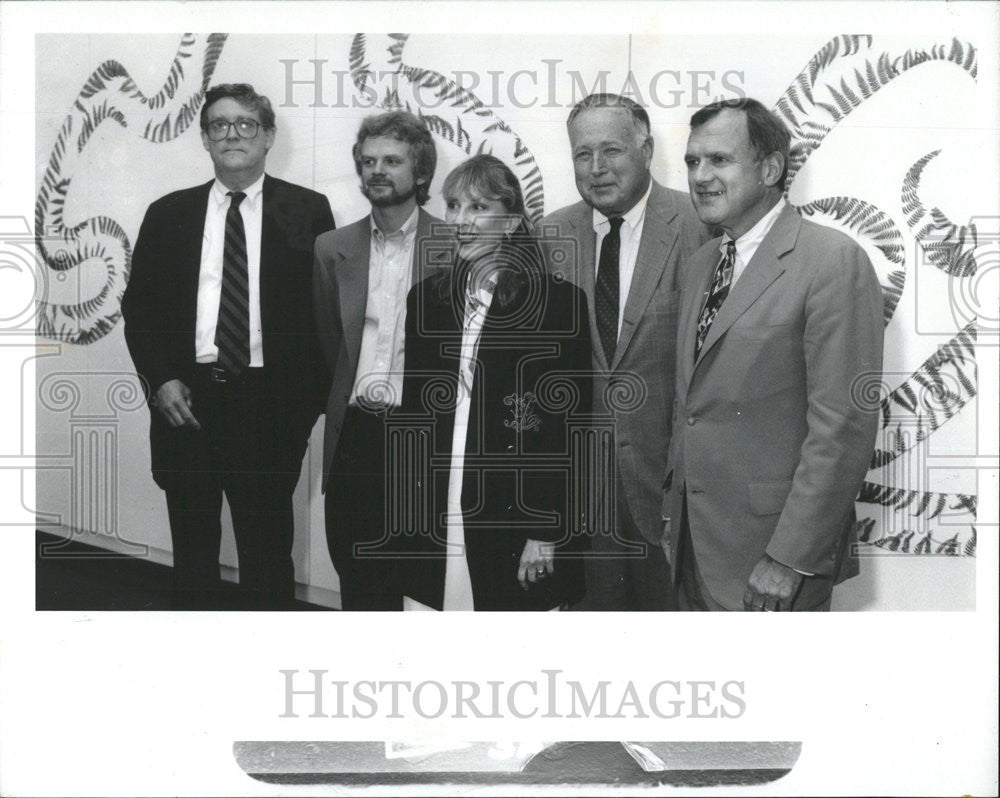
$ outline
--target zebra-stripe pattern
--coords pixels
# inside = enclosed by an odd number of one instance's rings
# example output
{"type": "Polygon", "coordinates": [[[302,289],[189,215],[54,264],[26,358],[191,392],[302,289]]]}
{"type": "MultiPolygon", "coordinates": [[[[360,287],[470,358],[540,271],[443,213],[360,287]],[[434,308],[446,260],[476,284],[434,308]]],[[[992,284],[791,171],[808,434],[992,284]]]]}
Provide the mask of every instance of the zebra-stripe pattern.
{"type": "Polygon", "coordinates": [[[349,54],[349,63],[352,80],[358,92],[370,98],[374,97],[382,108],[407,110],[421,117],[434,135],[468,154],[492,153],[511,165],[520,182],[524,196],[527,216],[535,223],[544,216],[544,184],[541,172],[527,145],[493,110],[489,108],[471,91],[436,71],[406,64],[402,58],[409,34],[396,33],[379,36],[358,33],[354,35],[349,54]],[[435,107],[454,109],[454,117],[423,112],[422,107],[425,103],[435,107]]]}
{"type": "Polygon", "coordinates": [[[97,215],[70,228],[64,218],[65,202],[85,150],[98,128],[109,120],[125,128],[143,123],[138,135],[157,144],[178,137],[196,118],[226,39],[226,34],[210,34],[199,51],[200,36],[184,33],[161,89],[151,97],[144,96],[123,65],[113,59],[101,63],[88,77],[62,125],[47,162],[35,204],[35,234],[39,258],[52,272],[67,272],[90,260],[104,263],[105,279],[92,295],[69,302],[56,301],[47,286],[36,305],[36,331],[39,336],[77,344],[91,344],[108,334],[120,320],[120,303],[129,276],[132,248],[128,235],[114,219],[97,215]],[[196,55],[201,55],[201,66],[190,77],[184,65],[196,55]],[[151,111],[163,112],[157,121],[149,119],[151,111]]]}

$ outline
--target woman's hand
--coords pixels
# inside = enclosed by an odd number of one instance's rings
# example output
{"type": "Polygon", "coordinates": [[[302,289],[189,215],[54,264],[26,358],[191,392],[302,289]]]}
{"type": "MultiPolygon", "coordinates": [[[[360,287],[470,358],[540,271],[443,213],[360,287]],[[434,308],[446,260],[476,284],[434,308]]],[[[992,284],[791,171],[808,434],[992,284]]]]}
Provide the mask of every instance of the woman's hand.
{"type": "Polygon", "coordinates": [[[528,590],[528,583],[533,583],[545,578],[554,572],[554,543],[545,542],[528,539],[521,554],[518,572],[518,579],[523,590],[528,590]]]}

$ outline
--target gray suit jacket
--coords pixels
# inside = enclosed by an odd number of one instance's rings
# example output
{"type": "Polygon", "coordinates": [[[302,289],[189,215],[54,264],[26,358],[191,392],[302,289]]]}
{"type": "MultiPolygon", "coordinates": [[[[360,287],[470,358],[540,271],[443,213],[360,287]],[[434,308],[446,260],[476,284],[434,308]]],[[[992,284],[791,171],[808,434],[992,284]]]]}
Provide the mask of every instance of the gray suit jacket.
{"type": "MultiPolygon", "coordinates": [[[[354,223],[318,236],[315,244],[313,274],[313,300],[317,330],[324,358],[332,374],[331,388],[326,405],[322,485],[325,493],[327,479],[336,449],[347,405],[355,382],[361,345],[367,299],[371,237],[371,215],[354,223]]],[[[450,244],[445,241],[434,241],[432,226],[442,224],[441,220],[420,208],[418,214],[410,287],[417,283],[450,254],[450,244]]]]}
{"type": "Polygon", "coordinates": [[[549,271],[580,286],[587,295],[591,333],[595,412],[613,414],[615,424],[616,467],[619,487],[633,519],[647,541],[658,545],[662,535],[661,504],[671,426],[675,376],[674,367],[679,298],[687,258],[711,237],[708,230],[699,220],[687,194],[668,189],[653,180],[630,290],[627,298],[617,348],[611,363],[607,363],[598,332],[595,314],[596,242],[592,208],[582,201],[552,213],[542,221],[540,231],[549,271]]]}
{"type": "Polygon", "coordinates": [[[881,288],[867,255],[849,236],[803,219],[792,206],[785,207],[719,310],[696,360],[694,356],[698,317],[720,256],[717,238],[691,257],[689,277],[682,296],[678,360],[677,413],[671,451],[669,549],[676,553],[686,493],[687,519],[698,566],[713,599],[731,610],[742,610],[742,598],[751,571],[765,552],[781,564],[827,579],[806,579],[795,606],[807,609],[826,599],[834,581],[857,573],[857,559],[848,556],[854,525],[854,502],[869,465],[879,422],[878,403],[867,400],[868,390],[881,376],[883,333],[881,288]]]}

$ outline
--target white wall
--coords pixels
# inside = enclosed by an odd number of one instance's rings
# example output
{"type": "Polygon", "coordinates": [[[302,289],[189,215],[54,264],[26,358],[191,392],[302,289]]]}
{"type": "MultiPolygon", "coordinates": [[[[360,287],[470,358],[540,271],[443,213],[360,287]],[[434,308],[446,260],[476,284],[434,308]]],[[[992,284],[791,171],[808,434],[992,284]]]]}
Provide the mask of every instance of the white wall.
{"type": "MultiPolygon", "coordinates": [[[[656,144],[652,173],[667,186],[687,190],[682,158],[690,113],[713,97],[742,91],[772,106],[833,33],[829,36],[783,36],[781,51],[761,47],[756,37],[413,36],[402,47],[402,61],[476,86],[475,93],[496,115],[482,122],[464,114],[473,152],[481,142],[511,160],[513,137],[483,129],[498,117],[518,135],[544,177],[545,212],[577,200],[563,122],[571,104],[605,72],[608,91],[636,90],[650,111],[656,144]]],[[[987,106],[981,85],[956,63],[924,63],[893,81],[835,126],[794,181],[788,196],[797,205],[833,195],[857,198],[879,207],[901,232],[906,260],[906,287],[886,334],[885,390],[896,389],[964,324],[947,300],[956,283],[921,255],[902,206],[901,187],[911,165],[933,150],[942,152],[923,172],[920,197],[960,223],[972,216],[997,212],[994,174],[980,184],[954,178],[990,143],[977,126],[977,110],[987,106]]],[[[120,394],[109,403],[108,386],[133,376],[119,321],[108,334],[87,345],[63,343],[56,354],[37,360],[37,451],[41,462],[36,499],[41,526],[114,548],[128,542],[149,547],[149,556],[167,562],[170,547],[165,502],[150,478],[146,408],[134,397],[120,394]],[[74,405],[56,385],[79,385],[79,401],[74,405]],[[87,462],[73,456],[74,433],[87,462]],[[109,447],[105,458],[94,454],[95,446],[109,447]]],[[[247,81],[272,99],[278,116],[278,138],[268,160],[269,173],[323,192],[330,198],[338,227],[369,211],[358,190],[350,150],[360,118],[379,109],[355,89],[348,73],[353,35],[239,35],[227,39],[210,82],[247,81]],[[319,107],[313,107],[317,85],[287,85],[288,75],[307,81],[315,75],[312,59],[324,59],[319,107]]],[[[81,153],[66,153],[60,175],[70,180],[64,220],[68,228],[96,216],[113,218],[133,245],[146,206],[165,192],[210,180],[211,167],[194,124],[172,139],[155,143],[142,138],[145,123],[176,115],[177,100],[153,111],[112,87],[95,98],[124,110],[127,128],[109,119],[99,126],[81,153]]],[[[160,90],[180,43],[179,35],[40,35],[36,41],[36,171],[40,186],[60,130],[69,116],[87,78],[103,61],[117,60],[147,97],[160,90]]],[[[966,609],[974,606],[974,557],[914,556],[871,547],[861,576],[836,591],[834,609],[966,609]]],[[[968,397],[962,409],[905,456],[868,476],[874,484],[938,495],[976,494],[975,471],[955,463],[977,447],[976,400],[968,397]]],[[[314,433],[296,497],[296,572],[298,581],[327,591],[338,586],[326,552],[319,489],[321,421],[314,433]]],[[[874,518],[884,534],[913,530],[913,543],[930,530],[936,543],[956,535],[968,541],[974,516],[961,508],[931,521],[913,512],[919,501],[902,508],[859,503],[859,515],[874,518]]],[[[97,256],[62,276],[49,271],[49,302],[94,296],[110,269],[121,272],[123,258],[112,254],[107,262],[97,256]]],[[[906,50],[938,44],[932,39],[885,38],[832,64],[833,85],[884,51],[900,57],[906,50]]],[[[457,145],[438,138],[439,165],[428,210],[443,216],[439,189],[447,172],[467,156],[457,145]]],[[[206,38],[198,36],[188,48],[177,98],[197,89],[206,38]]],[[[460,113],[400,79],[400,96],[454,123],[460,113]]],[[[386,54],[389,38],[370,34],[365,56],[372,69],[397,70],[386,54]]],[[[862,238],[883,280],[890,270],[884,254],[862,238]]],[[[234,564],[236,555],[227,529],[224,562],[234,564]]]]}

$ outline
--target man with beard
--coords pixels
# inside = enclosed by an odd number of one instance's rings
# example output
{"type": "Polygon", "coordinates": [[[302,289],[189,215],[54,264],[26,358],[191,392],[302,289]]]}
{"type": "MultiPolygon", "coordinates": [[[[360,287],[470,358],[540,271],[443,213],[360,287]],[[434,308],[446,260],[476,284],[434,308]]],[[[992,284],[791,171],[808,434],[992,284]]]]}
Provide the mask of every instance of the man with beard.
{"type": "Polygon", "coordinates": [[[403,601],[394,561],[379,544],[385,536],[385,416],[400,403],[402,389],[406,298],[410,287],[426,275],[427,261],[437,249],[428,245],[433,224],[442,222],[420,208],[428,199],[437,156],[430,132],[423,121],[408,112],[391,112],[364,118],[352,151],[362,191],[373,207],[370,216],[316,239],[314,267],[314,305],[323,354],[334,375],[326,407],[323,482],[327,544],[339,578],[343,610],[403,610],[403,601]]]}

